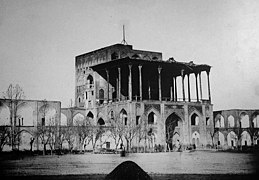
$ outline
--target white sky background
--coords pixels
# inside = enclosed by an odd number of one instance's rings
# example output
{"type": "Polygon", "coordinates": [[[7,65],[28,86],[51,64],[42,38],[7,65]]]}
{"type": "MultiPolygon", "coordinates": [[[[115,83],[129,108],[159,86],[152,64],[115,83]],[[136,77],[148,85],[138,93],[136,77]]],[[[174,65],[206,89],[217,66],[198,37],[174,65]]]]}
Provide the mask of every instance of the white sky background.
{"type": "Polygon", "coordinates": [[[126,41],[136,49],[159,51],[163,53],[163,60],[173,56],[177,61],[182,61],[207,64],[212,65],[211,78],[212,102],[214,106],[214,110],[238,108],[259,109],[259,3],[255,0],[197,0],[193,1],[173,0],[164,1],[140,0],[127,0],[123,1],[115,0],[100,1],[96,0],[51,1],[41,0],[0,0],[0,92],[5,91],[10,83],[18,84],[24,89],[27,99],[38,99],[57,100],[62,102],[62,107],[67,107],[71,99],[74,99],[74,85],[75,81],[74,62],[75,56],[106,46],[122,42],[122,24],[126,25],[126,41]]]}

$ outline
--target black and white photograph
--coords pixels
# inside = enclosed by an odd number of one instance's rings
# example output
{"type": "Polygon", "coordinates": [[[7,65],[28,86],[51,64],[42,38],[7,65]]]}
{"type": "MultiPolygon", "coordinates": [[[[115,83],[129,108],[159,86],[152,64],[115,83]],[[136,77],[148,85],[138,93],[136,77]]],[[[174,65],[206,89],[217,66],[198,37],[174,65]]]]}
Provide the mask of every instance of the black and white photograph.
{"type": "Polygon", "coordinates": [[[0,179],[39,180],[171,180],[203,180],[256,179],[259,169],[259,1],[255,0],[0,0],[0,179]]]}

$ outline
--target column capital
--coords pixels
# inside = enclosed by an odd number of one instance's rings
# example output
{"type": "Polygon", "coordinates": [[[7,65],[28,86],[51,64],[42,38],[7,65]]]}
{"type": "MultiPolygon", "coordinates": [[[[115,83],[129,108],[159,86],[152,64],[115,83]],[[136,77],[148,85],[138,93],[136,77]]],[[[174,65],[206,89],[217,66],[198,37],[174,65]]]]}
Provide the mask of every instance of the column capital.
{"type": "Polygon", "coordinates": [[[160,65],[158,68],[158,72],[160,75],[162,68],[160,65]]]}
{"type": "Polygon", "coordinates": [[[138,66],[140,70],[142,68],[142,64],[140,64],[138,66]]]}
{"type": "Polygon", "coordinates": [[[128,66],[130,70],[132,68],[132,64],[130,64],[128,66]]]}

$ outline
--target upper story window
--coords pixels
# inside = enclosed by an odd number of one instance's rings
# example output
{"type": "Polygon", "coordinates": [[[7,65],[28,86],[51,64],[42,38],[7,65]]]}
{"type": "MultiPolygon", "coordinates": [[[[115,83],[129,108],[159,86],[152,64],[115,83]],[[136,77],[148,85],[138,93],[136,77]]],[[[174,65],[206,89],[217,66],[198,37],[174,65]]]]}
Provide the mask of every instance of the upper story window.
{"type": "Polygon", "coordinates": [[[119,55],[118,57],[118,53],[115,52],[111,54],[111,60],[113,60],[118,59],[119,55]]]}
{"type": "Polygon", "coordinates": [[[191,125],[198,125],[199,123],[199,117],[195,112],[191,117],[191,125]]]}
{"type": "Polygon", "coordinates": [[[148,118],[148,124],[154,124],[156,120],[155,121],[156,117],[156,116],[154,112],[150,112],[152,113],[149,113],[148,118]]]}
{"type": "Polygon", "coordinates": [[[93,76],[92,75],[88,75],[87,80],[87,84],[93,84],[93,76]]]}

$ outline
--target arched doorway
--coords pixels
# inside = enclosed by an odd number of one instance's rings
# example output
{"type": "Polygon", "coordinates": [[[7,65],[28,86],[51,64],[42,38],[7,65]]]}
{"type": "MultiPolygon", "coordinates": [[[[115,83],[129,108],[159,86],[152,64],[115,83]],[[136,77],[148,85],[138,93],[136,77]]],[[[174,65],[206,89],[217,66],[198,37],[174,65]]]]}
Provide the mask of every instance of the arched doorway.
{"type": "Polygon", "coordinates": [[[218,133],[218,137],[219,135],[218,140],[218,146],[224,146],[225,142],[225,138],[223,133],[219,132],[218,133]]]}
{"type": "Polygon", "coordinates": [[[199,146],[199,145],[200,141],[199,143],[200,139],[200,135],[196,130],[192,135],[192,144],[196,146],[196,147],[199,146]]]}
{"type": "MultiPolygon", "coordinates": [[[[175,133],[175,128],[178,127],[178,122],[182,119],[179,116],[174,113],[172,113],[166,120],[165,122],[166,136],[167,150],[172,150],[173,146],[173,137],[175,133]]],[[[179,136],[180,138],[180,134],[178,134],[179,136]]]]}
{"type": "Polygon", "coordinates": [[[229,148],[230,147],[235,147],[237,142],[237,136],[232,130],[229,134],[228,132],[227,139],[229,148]]]}
{"type": "Polygon", "coordinates": [[[101,118],[100,117],[97,123],[97,124],[101,126],[105,125],[105,123],[103,119],[101,118]]]}

